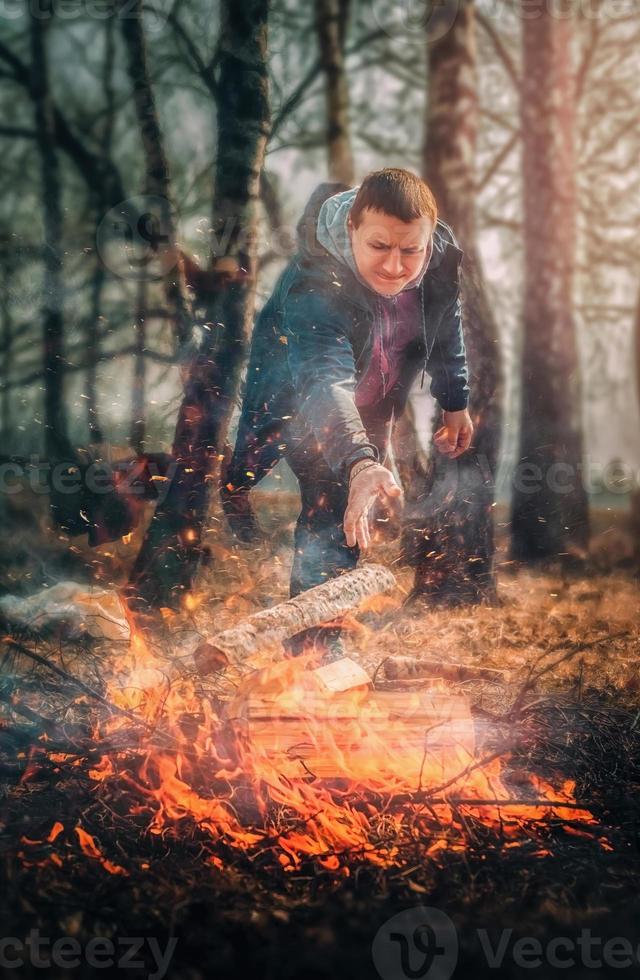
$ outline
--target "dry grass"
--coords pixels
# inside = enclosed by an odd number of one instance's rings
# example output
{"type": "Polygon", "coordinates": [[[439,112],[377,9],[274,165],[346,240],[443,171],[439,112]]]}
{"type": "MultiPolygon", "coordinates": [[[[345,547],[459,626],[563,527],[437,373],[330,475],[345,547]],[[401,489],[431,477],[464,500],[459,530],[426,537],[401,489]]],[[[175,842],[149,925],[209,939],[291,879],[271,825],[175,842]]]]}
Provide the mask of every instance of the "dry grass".
{"type": "MultiPolygon", "coordinates": [[[[7,775],[0,782],[5,798],[0,811],[0,882],[7,899],[0,923],[4,935],[21,935],[37,924],[48,935],[76,934],[85,942],[93,935],[176,935],[180,941],[171,977],[203,979],[214,969],[217,976],[314,977],[373,975],[369,948],[379,924],[400,909],[423,903],[445,909],[455,918],[463,947],[469,923],[507,926],[534,934],[565,935],[583,926],[632,938],[640,863],[637,854],[640,781],[640,659],[637,580],[627,559],[633,549],[623,517],[597,514],[594,548],[586,567],[579,571],[517,569],[506,559],[504,535],[500,540],[498,605],[447,610],[405,605],[413,572],[395,564],[396,545],[381,540],[370,558],[392,564],[400,584],[396,594],[373,601],[345,624],[347,651],[372,672],[388,655],[398,653],[500,668],[509,674],[506,685],[463,684],[490,738],[510,725],[519,742],[504,775],[516,793],[522,771],[576,781],[576,798],[589,807],[609,843],[609,851],[566,821],[551,821],[519,849],[466,812],[460,816],[467,842],[464,849],[444,854],[440,863],[427,864],[416,840],[415,858],[399,869],[355,867],[351,877],[339,879],[309,859],[295,875],[278,874],[267,848],[249,859],[221,844],[214,851],[196,825],[160,836],[150,836],[144,802],[128,783],[93,783],[83,766],[65,769],[39,761],[39,771],[25,778],[34,744],[40,744],[37,721],[15,716],[4,699],[11,725],[0,726],[3,757],[17,765],[17,776],[7,775]],[[81,822],[113,864],[126,867],[127,875],[111,874],[80,852],[73,828],[81,822]],[[532,671],[541,673],[516,721],[507,716],[532,671]],[[66,829],[53,845],[45,840],[55,819],[66,829]],[[50,856],[54,850],[65,863],[59,867],[50,856]]],[[[180,637],[191,630],[224,629],[244,616],[287,597],[295,500],[284,495],[260,500],[261,519],[269,535],[269,543],[251,551],[237,546],[224,534],[214,514],[207,540],[212,559],[202,574],[191,610],[165,618],[150,639],[169,662],[180,653],[180,637]]],[[[76,575],[98,570],[101,582],[122,583],[140,538],[88,552],[77,539],[73,543],[76,575]]],[[[77,737],[53,679],[33,671],[22,684],[21,700],[56,718],[49,739],[77,737]]],[[[47,652],[72,673],[99,687],[106,675],[113,648],[71,649],[62,642],[47,652]]],[[[42,569],[28,557],[39,552],[35,529],[20,572],[2,576],[5,590],[29,572],[35,584],[42,569]]],[[[461,950],[461,975],[480,976],[473,949],[461,950]]],[[[66,691],[66,698],[88,712],[91,700],[66,691]]],[[[47,546],[62,555],[69,541],[47,546]]],[[[97,744],[92,766],[106,746],[97,744]]],[[[83,717],[75,714],[80,739],[83,717]]]]}

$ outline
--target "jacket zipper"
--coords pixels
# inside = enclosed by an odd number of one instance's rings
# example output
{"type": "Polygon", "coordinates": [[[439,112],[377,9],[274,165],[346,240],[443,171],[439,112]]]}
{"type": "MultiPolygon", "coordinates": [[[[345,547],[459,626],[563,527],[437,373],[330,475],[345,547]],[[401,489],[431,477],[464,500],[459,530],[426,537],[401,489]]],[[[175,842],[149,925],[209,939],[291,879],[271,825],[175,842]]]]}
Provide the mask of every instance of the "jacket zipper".
{"type": "Polygon", "coordinates": [[[422,326],[423,336],[425,348],[425,357],[422,370],[420,386],[420,390],[422,390],[424,386],[428,356],[428,350],[426,324],[424,305],[424,284],[422,283],[420,287],[420,303],[422,326]]]}
{"type": "MultiPolygon", "coordinates": [[[[379,369],[381,377],[382,391],[383,400],[386,396],[387,392],[386,378],[383,369],[383,356],[385,355],[384,336],[384,329],[386,322],[384,307],[378,300],[379,325],[380,337],[380,356],[379,369]]],[[[392,313],[391,326],[391,335],[394,336],[397,330],[397,296],[391,297],[392,304],[391,309],[392,313]]],[[[389,367],[389,362],[387,357],[387,364],[389,367]]]]}

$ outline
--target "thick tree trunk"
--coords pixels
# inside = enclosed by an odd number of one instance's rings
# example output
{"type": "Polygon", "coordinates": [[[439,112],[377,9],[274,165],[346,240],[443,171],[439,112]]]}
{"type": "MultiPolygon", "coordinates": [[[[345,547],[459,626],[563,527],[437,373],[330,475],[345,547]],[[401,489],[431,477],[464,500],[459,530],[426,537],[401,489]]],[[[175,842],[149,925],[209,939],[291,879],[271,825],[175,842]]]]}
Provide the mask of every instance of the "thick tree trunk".
{"type": "Polygon", "coordinates": [[[12,427],[11,394],[8,383],[13,365],[13,349],[14,331],[11,304],[11,294],[10,287],[12,267],[10,256],[7,255],[6,260],[2,262],[2,275],[0,283],[0,309],[1,335],[0,343],[2,370],[1,388],[0,431],[3,436],[3,448],[6,453],[7,441],[10,437],[12,427]]]}
{"type": "Polygon", "coordinates": [[[137,293],[135,317],[135,347],[131,404],[131,414],[130,445],[138,456],[144,453],[146,433],[146,364],[145,353],[147,332],[146,328],[147,306],[147,283],[142,279],[137,286],[137,293]]]}
{"type": "Polygon", "coordinates": [[[213,267],[219,274],[221,284],[218,295],[210,297],[203,342],[192,363],[177,424],[173,449],[177,467],[166,497],[157,509],[131,574],[131,594],[149,604],[179,606],[183,592],[192,586],[202,552],[201,541],[213,479],[212,469],[221,456],[239,382],[253,316],[255,288],[256,247],[255,243],[261,172],[269,127],[267,56],[268,0],[225,0],[222,5],[218,121],[218,144],[212,224],[215,250],[213,267]]]}
{"type": "MultiPolygon", "coordinates": [[[[409,532],[404,538],[417,564],[414,593],[452,602],[474,602],[495,597],[493,516],[494,478],[498,459],[501,423],[501,363],[497,329],[488,301],[475,241],[475,176],[474,155],[478,114],[476,81],[475,22],[473,0],[465,0],[460,4],[454,25],[444,36],[428,45],[429,88],[424,165],[425,177],[434,191],[442,218],[451,225],[465,254],[461,284],[464,329],[470,367],[471,413],[476,429],[471,450],[453,462],[433,449],[423,494],[409,510],[409,532]]],[[[437,428],[442,423],[437,409],[437,428]]]]}
{"type": "Polygon", "coordinates": [[[321,60],[326,82],[326,107],[329,180],[342,182],[351,186],[354,182],[354,165],[350,139],[348,82],[344,61],[344,38],[348,13],[348,6],[345,0],[315,0],[315,19],[321,60]]]}
{"type": "Polygon", "coordinates": [[[574,86],[571,66],[572,18],[555,16],[543,0],[534,0],[522,17],[523,60],[521,110],[523,153],[525,265],[524,310],[524,339],[521,370],[522,390],[519,466],[515,476],[512,509],[512,557],[527,561],[563,556],[574,545],[584,547],[588,540],[588,503],[580,472],[582,452],[581,394],[573,309],[573,285],[575,238],[574,86]]]}
{"type": "Polygon", "coordinates": [[[44,399],[45,452],[50,460],[73,459],[73,454],[69,441],[66,409],[64,399],[64,339],[62,233],[63,225],[59,165],[55,144],[56,140],[55,127],[48,75],[47,31],[51,25],[53,14],[52,0],[44,0],[37,17],[34,13],[30,18],[31,62],[31,94],[33,99],[41,172],[44,236],[44,273],[42,311],[44,399]]]}
{"type": "Polygon", "coordinates": [[[193,320],[176,242],[177,222],[172,192],[170,172],[150,79],[142,16],[142,0],[119,0],[123,14],[120,20],[128,58],[128,69],[134,95],[134,100],[146,164],[146,193],[149,197],[149,213],[142,216],[141,220],[146,222],[145,236],[155,251],[161,246],[163,250],[162,265],[167,271],[162,278],[167,305],[173,320],[177,346],[185,345],[191,338],[193,320]]]}
{"type": "MultiPolygon", "coordinates": [[[[113,131],[116,111],[116,95],[113,82],[115,55],[115,17],[110,16],[105,23],[105,47],[102,71],[102,83],[105,100],[104,120],[102,124],[100,144],[101,153],[100,180],[97,187],[90,186],[90,195],[96,214],[96,232],[110,205],[108,194],[110,161],[113,131]]],[[[90,442],[99,443],[103,441],[103,434],[100,422],[99,399],[97,387],[98,364],[101,352],[100,334],[103,293],[106,280],[106,271],[99,252],[95,257],[91,296],[91,306],[86,332],[86,346],[89,363],[86,376],[87,416],[90,442]]]]}
{"type": "Polygon", "coordinates": [[[100,256],[96,256],[91,292],[91,302],[85,337],[88,362],[86,378],[87,414],[90,443],[99,443],[103,441],[103,436],[100,420],[97,385],[97,373],[100,356],[100,320],[102,305],[102,298],[106,275],[100,256]]]}
{"type": "MultiPolygon", "coordinates": [[[[631,502],[631,516],[630,520],[634,543],[634,560],[636,571],[640,575],[640,489],[636,488],[632,495],[631,502]]],[[[637,406],[640,410],[640,294],[637,301],[633,341],[637,406]]]]}
{"type": "Polygon", "coordinates": [[[637,406],[640,411],[640,294],[637,300],[633,341],[634,347],[635,378],[637,406]]]}

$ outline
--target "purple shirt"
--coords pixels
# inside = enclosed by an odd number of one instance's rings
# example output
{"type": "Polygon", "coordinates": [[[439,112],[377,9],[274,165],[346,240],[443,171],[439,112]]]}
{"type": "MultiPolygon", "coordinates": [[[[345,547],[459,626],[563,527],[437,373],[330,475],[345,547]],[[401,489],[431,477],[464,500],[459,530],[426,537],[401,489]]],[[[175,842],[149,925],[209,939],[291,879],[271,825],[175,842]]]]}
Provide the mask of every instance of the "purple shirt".
{"type": "Polygon", "coordinates": [[[409,344],[422,335],[421,323],[420,294],[419,288],[408,288],[393,297],[376,296],[376,313],[373,326],[373,344],[370,362],[367,369],[356,386],[355,397],[357,407],[362,409],[380,403],[399,379],[404,351],[409,344]]]}

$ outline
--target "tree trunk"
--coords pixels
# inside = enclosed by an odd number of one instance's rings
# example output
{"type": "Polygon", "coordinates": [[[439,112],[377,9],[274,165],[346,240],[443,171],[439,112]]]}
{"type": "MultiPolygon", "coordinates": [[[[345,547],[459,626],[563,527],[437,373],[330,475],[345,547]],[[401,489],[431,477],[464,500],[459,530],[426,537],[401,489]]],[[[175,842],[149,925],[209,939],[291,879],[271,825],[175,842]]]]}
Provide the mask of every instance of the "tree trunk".
{"type": "Polygon", "coordinates": [[[47,32],[51,25],[53,14],[53,0],[44,0],[38,15],[31,14],[30,21],[31,61],[31,93],[34,105],[36,137],[40,157],[44,236],[44,274],[42,307],[45,453],[50,460],[73,459],[73,452],[69,441],[66,409],[64,399],[64,315],[63,310],[62,211],[59,166],[55,145],[55,126],[48,74],[47,32]]]}
{"type": "Polygon", "coordinates": [[[640,411],[640,294],[637,300],[633,341],[634,349],[635,376],[636,392],[637,406],[640,411]]]}
{"type": "MultiPolygon", "coordinates": [[[[105,23],[105,51],[102,72],[102,82],[105,99],[104,119],[100,142],[101,155],[100,180],[97,187],[90,187],[90,196],[95,210],[96,220],[96,232],[110,204],[108,195],[110,158],[116,109],[115,92],[113,81],[115,54],[115,17],[110,16],[105,23]]],[[[99,443],[104,440],[100,420],[97,385],[97,367],[100,357],[100,329],[103,293],[106,280],[106,272],[99,251],[95,255],[95,265],[93,275],[90,312],[86,332],[86,344],[89,363],[86,380],[87,408],[87,417],[90,443],[99,443]]]]}
{"type": "Polygon", "coordinates": [[[326,107],[329,180],[342,182],[350,186],[354,184],[354,166],[350,139],[348,82],[344,62],[344,38],[349,10],[344,0],[315,0],[315,20],[321,60],[326,82],[326,107]]]}
{"type": "Polygon", "coordinates": [[[147,297],[147,281],[141,280],[137,285],[137,294],[134,329],[135,333],[135,347],[131,404],[131,416],[130,445],[137,455],[144,454],[146,431],[146,362],[145,358],[146,338],[147,297]]]}
{"type": "Polygon", "coordinates": [[[103,436],[100,420],[97,386],[97,369],[100,356],[100,342],[99,338],[102,297],[105,280],[105,271],[100,257],[96,256],[91,292],[91,302],[86,331],[86,345],[88,364],[86,377],[87,417],[90,442],[94,444],[103,442],[103,436]]]}
{"type": "Polygon", "coordinates": [[[588,501],[581,477],[582,445],[581,396],[573,310],[573,287],[575,236],[574,87],[571,63],[573,19],[555,15],[542,0],[535,0],[522,15],[523,66],[521,104],[521,127],[523,148],[525,278],[524,295],[524,337],[521,374],[522,382],[519,464],[515,477],[512,505],[512,557],[529,562],[565,555],[572,545],[582,548],[588,543],[588,501]]]}
{"type": "MultiPolygon", "coordinates": [[[[475,602],[495,597],[493,509],[495,493],[494,478],[498,460],[501,423],[501,363],[497,328],[489,305],[476,246],[475,215],[475,169],[474,162],[478,113],[476,86],[475,14],[473,0],[462,0],[452,29],[428,47],[429,93],[424,161],[425,177],[434,191],[442,218],[451,225],[465,254],[461,285],[464,314],[464,328],[470,368],[471,401],[469,409],[476,428],[472,448],[454,462],[433,449],[423,493],[409,513],[409,534],[404,536],[417,564],[414,593],[449,602],[475,602]]],[[[436,428],[442,423],[437,409],[436,428]]]]}
{"type": "MultiPolygon", "coordinates": [[[[631,497],[631,513],[630,522],[634,545],[634,562],[636,573],[640,574],[640,488],[636,488],[631,497]]],[[[634,358],[637,406],[640,410],[640,295],[638,296],[636,311],[633,342],[634,348],[633,352],[634,358]]]]}
{"type": "Polygon", "coordinates": [[[145,223],[140,232],[155,253],[162,247],[163,283],[167,305],[173,320],[176,342],[179,347],[186,344],[191,338],[193,319],[177,247],[177,222],[173,200],[170,173],[149,73],[146,45],[143,26],[142,0],[119,0],[122,13],[120,20],[128,58],[128,66],[146,165],[146,191],[149,211],[138,220],[145,223]]]}
{"type": "Polygon", "coordinates": [[[213,466],[221,456],[228,425],[236,397],[253,316],[255,289],[256,229],[261,173],[269,127],[267,60],[268,0],[226,0],[222,3],[218,121],[218,147],[212,222],[215,250],[212,266],[219,274],[220,292],[209,300],[203,342],[190,367],[172,449],[177,467],[164,501],[158,506],[131,574],[131,595],[147,604],[176,606],[193,582],[202,552],[201,541],[209,500],[213,466]]]}
{"type": "Polygon", "coordinates": [[[5,261],[2,262],[2,275],[0,287],[0,306],[1,334],[0,349],[2,353],[2,388],[0,416],[0,432],[3,436],[3,450],[7,452],[7,442],[10,437],[12,427],[11,394],[8,383],[13,365],[13,350],[14,330],[11,305],[11,293],[10,286],[13,264],[8,253],[5,261]]]}

